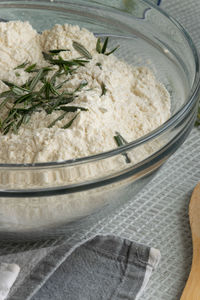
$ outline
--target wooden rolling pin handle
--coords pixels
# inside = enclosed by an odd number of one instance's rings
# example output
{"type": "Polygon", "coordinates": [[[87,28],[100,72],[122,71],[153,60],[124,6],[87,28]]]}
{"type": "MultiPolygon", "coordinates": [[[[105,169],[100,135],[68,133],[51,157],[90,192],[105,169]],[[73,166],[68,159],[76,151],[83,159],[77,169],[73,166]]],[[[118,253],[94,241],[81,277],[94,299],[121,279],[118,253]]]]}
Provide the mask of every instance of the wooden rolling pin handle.
{"type": "Polygon", "coordinates": [[[193,234],[193,258],[191,271],[186,285],[180,300],[200,300],[200,237],[195,234],[193,234]]]}

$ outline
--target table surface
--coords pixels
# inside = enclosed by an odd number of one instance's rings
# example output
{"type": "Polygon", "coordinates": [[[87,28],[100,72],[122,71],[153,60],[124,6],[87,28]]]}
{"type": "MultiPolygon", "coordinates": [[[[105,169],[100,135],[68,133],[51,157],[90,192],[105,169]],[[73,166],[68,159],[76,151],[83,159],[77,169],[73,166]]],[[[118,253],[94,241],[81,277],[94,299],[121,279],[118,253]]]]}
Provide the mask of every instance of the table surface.
{"type": "MultiPolygon", "coordinates": [[[[188,276],[191,264],[192,252],[192,247],[191,236],[188,217],[188,205],[192,190],[200,178],[200,151],[196,151],[200,148],[200,130],[194,129],[184,144],[169,160],[163,167],[151,183],[146,186],[137,196],[134,200],[120,208],[116,214],[110,216],[109,220],[103,220],[99,223],[87,233],[88,235],[97,233],[108,234],[115,234],[119,236],[140,242],[156,248],[160,249],[162,258],[158,268],[151,278],[150,282],[144,294],[140,299],[147,300],[172,300],[179,299],[188,276]]],[[[14,286],[9,300],[17,299],[24,300],[19,298],[12,297],[12,294],[16,292],[20,284],[25,286],[25,279],[30,271],[37,265],[44,263],[49,253],[53,253],[55,246],[50,240],[44,243],[26,244],[18,256],[19,246],[12,243],[8,243],[0,248],[0,261],[16,262],[21,266],[22,271],[15,286],[14,286]]],[[[198,48],[200,48],[200,0],[163,0],[161,7],[179,21],[186,29],[190,34],[198,48]]],[[[58,267],[62,263],[62,258],[57,258],[57,262],[50,272],[56,271],[32,299],[33,300],[46,300],[46,293],[47,289],[51,289],[52,293],[52,299],[56,298],[53,294],[56,290],[57,283],[65,279],[65,263],[58,267]]],[[[60,290],[56,299],[66,299],[60,290]]],[[[83,232],[77,236],[71,237],[75,243],[79,240],[80,236],[83,232]]]]}

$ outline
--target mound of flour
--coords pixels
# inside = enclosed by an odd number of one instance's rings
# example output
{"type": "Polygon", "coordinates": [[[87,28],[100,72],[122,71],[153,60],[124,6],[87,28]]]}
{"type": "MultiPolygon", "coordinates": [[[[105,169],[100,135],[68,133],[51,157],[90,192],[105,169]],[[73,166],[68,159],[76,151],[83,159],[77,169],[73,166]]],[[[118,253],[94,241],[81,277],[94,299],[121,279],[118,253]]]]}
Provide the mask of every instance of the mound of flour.
{"type": "MultiPolygon", "coordinates": [[[[31,64],[36,63],[38,68],[48,65],[41,53],[54,49],[69,49],[60,55],[65,59],[74,59],[81,56],[73,47],[73,41],[79,42],[91,53],[92,59],[84,66],[80,67],[70,76],[68,81],[63,85],[62,90],[73,91],[84,79],[89,84],[81,90],[71,105],[81,106],[89,110],[81,111],[70,127],[62,130],[63,125],[72,119],[75,113],[68,113],[62,120],[57,122],[51,129],[46,127],[61,114],[59,110],[47,115],[45,111],[37,112],[33,114],[28,124],[21,126],[17,134],[10,132],[5,135],[0,134],[0,163],[28,163],[58,161],[77,158],[95,154],[116,148],[116,144],[113,137],[118,131],[128,143],[148,133],[166,121],[170,115],[170,97],[164,86],[157,81],[151,70],[146,67],[133,67],[117,59],[113,54],[109,56],[97,53],[96,48],[97,39],[93,34],[85,29],[81,29],[77,26],[67,25],[55,25],[51,30],[47,30],[40,34],[35,31],[28,22],[12,22],[0,23],[0,93],[8,88],[1,80],[6,80],[19,85],[24,84],[32,74],[25,72],[23,68],[14,70],[18,65],[26,61],[31,64]],[[102,96],[102,83],[106,88],[106,93],[102,96]]],[[[147,148],[141,156],[133,159],[133,163],[150,154],[147,148]]],[[[0,118],[5,115],[5,110],[0,110],[0,118]]]]}

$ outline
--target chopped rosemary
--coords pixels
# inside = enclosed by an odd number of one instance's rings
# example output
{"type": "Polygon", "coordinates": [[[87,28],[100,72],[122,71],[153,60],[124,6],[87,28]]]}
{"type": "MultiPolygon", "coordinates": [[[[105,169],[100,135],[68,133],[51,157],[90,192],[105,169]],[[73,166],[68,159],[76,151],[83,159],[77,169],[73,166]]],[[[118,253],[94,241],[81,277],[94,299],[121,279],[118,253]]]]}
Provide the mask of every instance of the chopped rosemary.
{"type": "Polygon", "coordinates": [[[200,104],[199,104],[197,116],[195,123],[195,126],[198,127],[200,126],[200,104]]]}
{"type": "Polygon", "coordinates": [[[84,65],[90,61],[83,59],[78,59],[80,58],[69,60],[64,60],[60,55],[58,58],[54,59],[51,54],[44,52],[42,52],[43,56],[45,60],[49,61],[49,63],[53,65],[57,65],[63,68],[66,66],[70,68],[74,66],[86,66],[84,65]]]}
{"type": "Polygon", "coordinates": [[[105,53],[105,55],[109,56],[111,54],[115,52],[119,47],[119,45],[117,46],[112,50],[109,52],[105,53]]]}
{"type": "Polygon", "coordinates": [[[107,36],[102,47],[101,52],[103,54],[105,54],[107,47],[108,43],[108,39],[109,39],[107,36]]]}
{"type": "Polygon", "coordinates": [[[100,63],[96,63],[96,67],[97,65],[102,71],[102,64],[100,63]]]}
{"type": "Polygon", "coordinates": [[[65,116],[67,112],[65,112],[62,114],[52,122],[50,124],[48,127],[49,128],[53,127],[56,123],[57,121],[62,120],[65,116]]]}
{"type": "Polygon", "coordinates": [[[42,79],[44,72],[44,70],[42,69],[40,69],[37,74],[33,79],[30,84],[29,88],[31,89],[29,90],[33,90],[41,79],[42,79]]]}
{"type": "Polygon", "coordinates": [[[82,80],[78,87],[74,90],[74,93],[81,90],[82,88],[88,85],[88,84],[87,80],[83,80],[83,82],[82,80]]]}
{"type": "Polygon", "coordinates": [[[8,81],[4,80],[2,80],[3,83],[9,87],[11,87],[16,86],[14,84],[8,81]]]}
{"type": "Polygon", "coordinates": [[[96,46],[96,50],[98,53],[102,53],[101,43],[101,39],[99,37],[97,40],[96,46]]]}
{"type": "Polygon", "coordinates": [[[73,41],[73,46],[76,51],[80,53],[79,54],[83,55],[84,57],[88,59],[92,59],[92,56],[89,52],[84,46],[79,43],[75,41],[73,41]]]}
{"type": "Polygon", "coordinates": [[[68,49],[55,49],[53,50],[49,50],[49,51],[52,55],[56,55],[60,53],[60,52],[67,51],[71,51],[68,49]]]}
{"type": "Polygon", "coordinates": [[[0,104],[0,109],[5,106],[8,110],[6,117],[2,120],[0,120],[0,131],[4,134],[8,133],[10,130],[17,133],[21,125],[28,123],[32,114],[37,111],[45,110],[47,114],[51,114],[54,110],[60,110],[64,112],[47,127],[53,127],[56,122],[64,117],[66,113],[80,111],[65,125],[61,128],[69,128],[75,119],[81,111],[87,111],[87,108],[76,106],[63,106],[74,101],[81,89],[88,85],[87,80],[82,80],[75,90],[71,92],[65,91],[60,91],[64,84],[66,82],[70,80],[69,75],[77,69],[78,67],[83,66],[88,62],[89,56],[86,49],[82,48],[80,50],[80,46],[78,43],[79,51],[85,51],[84,57],[88,60],[79,58],[70,60],[64,60],[58,54],[62,51],[70,51],[67,49],[50,50],[49,53],[43,53],[44,59],[48,61],[51,65],[55,65],[60,68],[57,70],[50,66],[44,67],[38,69],[35,63],[30,65],[27,61],[16,68],[24,68],[24,71],[31,73],[36,73],[34,77],[29,78],[26,83],[20,86],[8,81],[4,80],[4,84],[9,88],[9,90],[0,94],[0,98],[4,98],[0,104]],[[68,77],[56,85],[56,79],[62,76],[67,76],[68,77]],[[51,77],[47,76],[49,71],[55,71],[51,77]],[[40,83],[41,87],[37,88],[40,83]],[[55,59],[54,55],[58,55],[55,59]],[[8,102],[10,106],[6,106],[8,102]]]}
{"type": "MultiPolygon", "coordinates": [[[[74,106],[62,106],[64,107],[60,107],[59,110],[63,110],[65,112],[62,114],[51,123],[50,124],[48,127],[49,128],[53,127],[56,123],[58,121],[63,119],[68,112],[76,112],[78,110],[85,111],[89,110],[87,109],[82,107],[74,106]]],[[[67,129],[69,127],[68,125],[67,129]]]]}
{"type": "Polygon", "coordinates": [[[35,63],[31,65],[26,68],[25,71],[29,73],[32,72],[33,72],[34,68],[36,67],[36,63],[35,63]]]}
{"type": "Polygon", "coordinates": [[[67,124],[62,127],[62,129],[66,129],[70,127],[75,119],[76,119],[79,114],[78,112],[67,124]]]}
{"type": "Polygon", "coordinates": [[[119,45],[117,46],[112,50],[108,52],[106,52],[108,43],[109,37],[106,37],[105,41],[104,42],[102,47],[101,43],[101,39],[99,37],[97,40],[96,47],[96,51],[101,54],[107,55],[108,56],[114,52],[119,48],[119,45]]]}
{"type": "MultiPolygon", "coordinates": [[[[118,132],[116,132],[116,136],[114,136],[114,139],[118,147],[122,146],[128,143],[127,142],[118,132]]],[[[131,163],[131,161],[127,154],[128,153],[122,153],[122,154],[125,158],[126,163],[131,163]]]]}
{"type": "MultiPolygon", "coordinates": [[[[22,124],[27,124],[31,117],[32,113],[43,110],[48,114],[51,114],[55,110],[64,112],[47,126],[50,128],[55,125],[57,121],[63,119],[68,112],[76,113],[74,117],[66,124],[62,128],[64,129],[69,128],[80,113],[80,111],[86,111],[89,109],[78,106],[64,106],[74,101],[78,93],[88,84],[87,80],[82,80],[78,86],[72,92],[60,90],[66,82],[70,80],[71,74],[76,71],[79,67],[83,67],[92,59],[92,55],[84,46],[73,40],[73,48],[82,56],[74,59],[63,59],[60,54],[62,51],[71,51],[68,49],[53,49],[43,53],[43,57],[49,64],[47,67],[37,68],[36,63],[31,64],[27,61],[17,66],[14,70],[20,69],[24,69],[25,72],[35,74],[29,78],[26,83],[20,86],[8,81],[3,81],[9,90],[0,94],[0,98],[4,98],[0,104],[0,109],[5,106],[8,111],[6,117],[2,120],[0,120],[0,130],[4,135],[11,130],[16,133],[22,124]],[[65,76],[60,83],[57,83],[57,79],[61,76],[65,76]],[[54,71],[53,75],[48,76],[49,71],[54,71]],[[57,67],[55,71],[54,65],[57,67]]],[[[97,52],[105,55],[109,55],[118,49],[116,47],[110,51],[107,50],[109,38],[107,36],[102,44],[100,37],[97,41],[96,48],[97,52]]],[[[120,135],[117,132],[114,138],[118,146],[126,143],[120,135]]],[[[102,91],[101,96],[105,95],[107,91],[105,84],[102,82],[101,87],[102,91]]],[[[126,157],[126,162],[129,163],[130,161],[126,153],[122,154],[126,157]]],[[[101,70],[102,68],[102,63],[95,63],[101,70]]],[[[16,71],[15,76],[21,76],[16,71]]]]}
{"type": "Polygon", "coordinates": [[[21,64],[14,68],[14,70],[21,69],[21,68],[25,68],[26,64],[27,66],[29,62],[25,61],[25,62],[21,64]]]}
{"type": "Polygon", "coordinates": [[[107,90],[105,85],[103,81],[101,84],[101,87],[102,91],[101,96],[102,96],[106,94],[107,90]]]}
{"type": "Polygon", "coordinates": [[[84,111],[88,111],[88,109],[83,107],[77,106],[62,106],[58,109],[61,110],[62,110],[66,112],[74,112],[78,110],[84,111]]]}

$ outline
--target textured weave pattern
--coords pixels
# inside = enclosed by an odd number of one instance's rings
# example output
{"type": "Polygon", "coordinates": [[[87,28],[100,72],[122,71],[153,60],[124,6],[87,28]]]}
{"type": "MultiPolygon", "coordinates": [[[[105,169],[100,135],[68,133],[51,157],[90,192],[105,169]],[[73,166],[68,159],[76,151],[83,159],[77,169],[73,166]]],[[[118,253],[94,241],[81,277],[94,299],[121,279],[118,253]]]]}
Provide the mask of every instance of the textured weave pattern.
{"type": "MultiPolygon", "coordinates": [[[[97,233],[119,235],[125,238],[138,241],[160,249],[162,255],[162,259],[158,268],[152,277],[149,285],[142,299],[145,300],[170,300],[179,299],[190,269],[192,253],[192,247],[188,216],[188,206],[190,197],[192,190],[200,178],[200,154],[198,150],[200,147],[200,132],[194,129],[192,133],[184,144],[162,168],[152,182],[143,189],[133,201],[124,206],[108,219],[103,220],[88,232],[82,232],[77,235],[70,237],[70,242],[76,243],[83,235],[91,236],[97,233]]],[[[45,261],[47,254],[56,250],[52,246],[60,243],[60,241],[49,241],[44,242],[21,244],[5,243],[0,246],[1,261],[8,262],[16,262],[23,268],[18,281],[13,289],[13,293],[23,283],[25,278],[36,265],[45,261]]],[[[198,0],[193,1],[181,0],[163,0],[162,7],[176,18],[189,32],[195,41],[197,46],[200,47],[200,23],[199,19],[200,3],[198,0]]],[[[57,257],[52,267],[51,273],[61,263],[64,257],[57,257]]]]}

